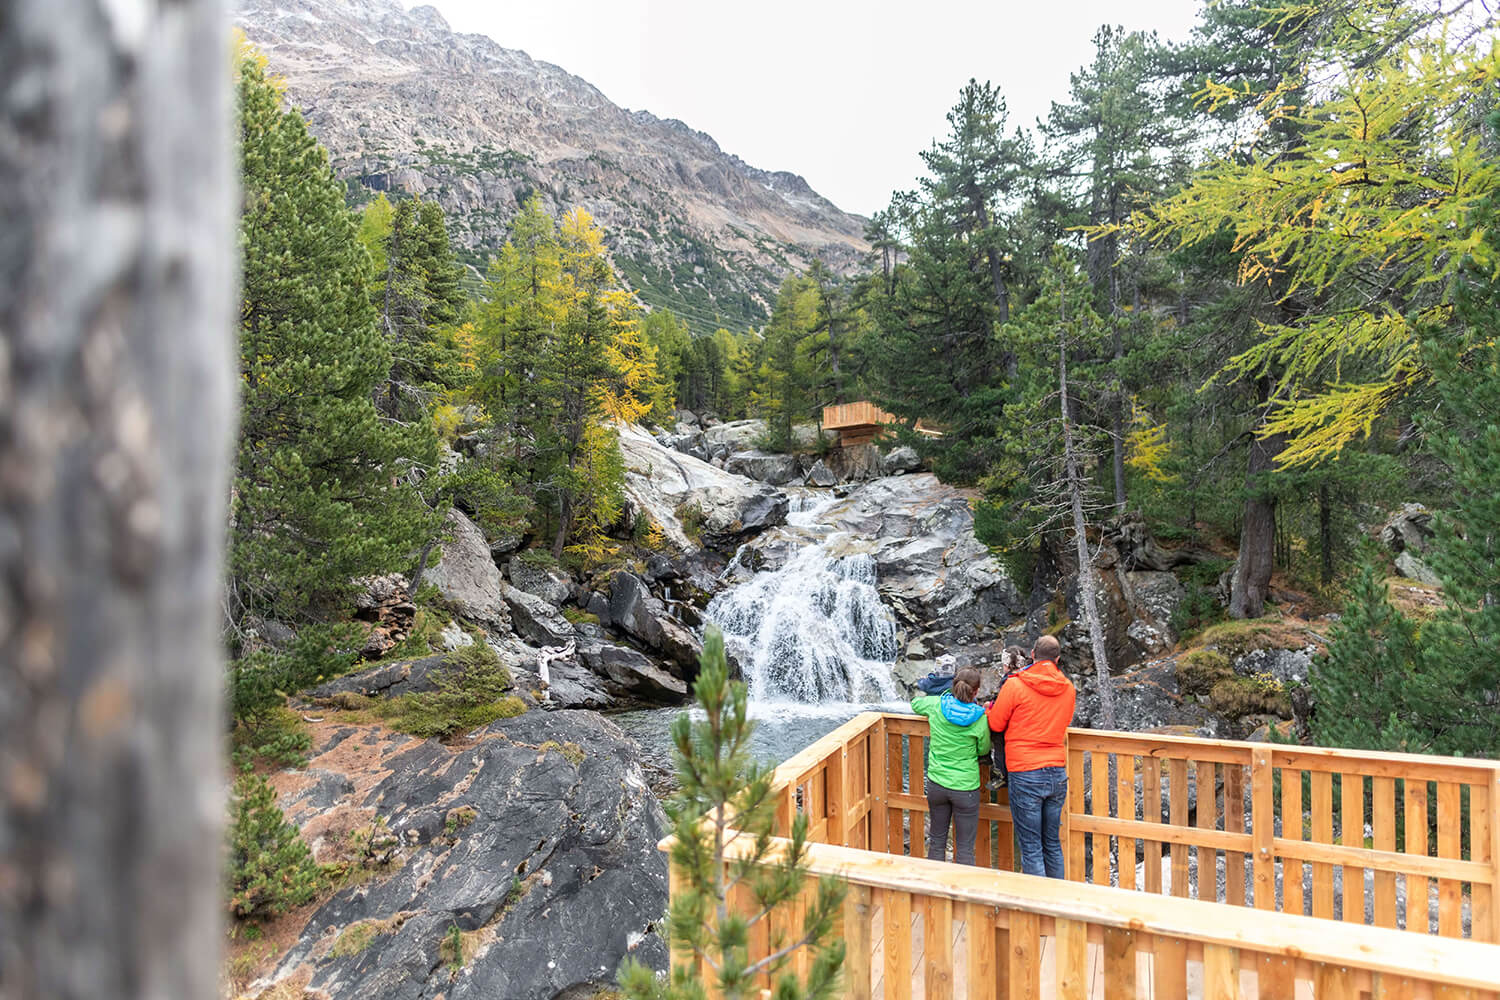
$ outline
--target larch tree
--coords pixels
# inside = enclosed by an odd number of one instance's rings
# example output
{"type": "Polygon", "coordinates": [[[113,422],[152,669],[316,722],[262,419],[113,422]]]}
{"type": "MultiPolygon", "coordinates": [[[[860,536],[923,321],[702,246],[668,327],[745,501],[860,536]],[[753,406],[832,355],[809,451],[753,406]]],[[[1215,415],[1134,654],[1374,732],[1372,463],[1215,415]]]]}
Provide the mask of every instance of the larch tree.
{"type": "MultiPolygon", "coordinates": [[[[1260,323],[1262,337],[1227,361],[1215,379],[1254,384],[1264,412],[1252,444],[1246,513],[1231,598],[1232,615],[1257,617],[1269,592],[1275,508],[1261,480],[1274,469],[1329,460],[1351,441],[1369,433],[1376,420],[1430,379],[1417,347],[1426,334],[1453,326],[1453,283],[1462,261],[1479,238],[1464,221],[1496,183],[1496,167],[1482,152],[1478,115],[1497,72],[1497,54],[1482,34],[1458,45],[1444,32],[1431,31],[1377,45],[1367,62],[1320,84],[1309,103],[1280,103],[1297,89],[1292,79],[1264,99],[1264,127],[1295,137],[1295,147],[1228,157],[1203,170],[1182,192],[1137,215],[1130,226],[1139,235],[1178,247],[1209,242],[1231,232],[1241,285],[1268,288],[1281,307],[1260,323]]],[[[1373,38],[1406,23],[1373,11],[1353,11],[1373,38]]],[[[1238,100],[1241,91],[1209,82],[1207,100],[1238,100]]]]}
{"type": "Polygon", "coordinates": [[[136,5],[9,0],[0,17],[0,398],[0,653],[8,679],[0,703],[0,994],[12,1000],[185,1000],[216,995],[223,938],[220,868],[224,772],[219,589],[234,418],[233,301],[234,191],[225,8],[212,0],[136,5]]]}

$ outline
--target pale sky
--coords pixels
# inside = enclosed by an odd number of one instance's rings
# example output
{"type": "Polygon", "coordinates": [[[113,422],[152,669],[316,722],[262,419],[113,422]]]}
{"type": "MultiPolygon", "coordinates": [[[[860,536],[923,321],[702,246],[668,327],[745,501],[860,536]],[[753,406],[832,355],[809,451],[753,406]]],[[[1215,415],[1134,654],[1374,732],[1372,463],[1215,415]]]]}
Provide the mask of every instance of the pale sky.
{"type": "Polygon", "coordinates": [[[970,76],[998,84],[1008,99],[1012,129],[1046,115],[1052,100],[1066,100],[1070,73],[1092,59],[1092,34],[1105,21],[1175,40],[1186,39],[1204,0],[765,0],[733,4],[716,0],[429,0],[458,32],[477,32],[584,78],[620,106],[677,119],[713,136],[722,148],[759,168],[800,173],[812,187],[847,211],[867,215],[886,206],[892,191],[911,187],[923,168],[917,154],[947,130],[944,116],[970,76]]]}

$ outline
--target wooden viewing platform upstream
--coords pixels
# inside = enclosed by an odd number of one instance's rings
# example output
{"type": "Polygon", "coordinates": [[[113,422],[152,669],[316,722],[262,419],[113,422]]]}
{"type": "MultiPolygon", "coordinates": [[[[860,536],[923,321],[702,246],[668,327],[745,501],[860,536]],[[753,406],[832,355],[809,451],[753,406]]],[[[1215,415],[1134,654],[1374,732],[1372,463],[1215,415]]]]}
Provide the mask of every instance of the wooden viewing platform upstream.
{"type": "MultiPolygon", "coordinates": [[[[1017,1000],[1025,999],[1404,1000],[1500,997],[1500,762],[1072,729],[1068,738],[1069,803],[1062,822],[1067,881],[1019,875],[1005,790],[982,805],[976,867],[926,860],[922,753],[928,723],[921,717],[866,712],[782,764],[775,773],[779,834],[786,837],[798,812],[809,820],[809,892],[818,876],[837,876],[849,886],[840,931],[847,944],[843,994],[849,998],[1017,1000]]],[[[755,926],[750,959],[769,955],[775,941],[801,924],[797,906],[755,926]]]]}

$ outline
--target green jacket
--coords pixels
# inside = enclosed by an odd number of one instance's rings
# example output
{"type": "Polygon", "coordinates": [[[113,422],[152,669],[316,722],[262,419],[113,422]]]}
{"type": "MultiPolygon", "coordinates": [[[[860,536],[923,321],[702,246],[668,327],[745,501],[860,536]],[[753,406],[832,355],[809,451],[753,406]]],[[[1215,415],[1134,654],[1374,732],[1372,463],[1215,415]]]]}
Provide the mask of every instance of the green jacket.
{"type": "Polygon", "coordinates": [[[934,782],[954,791],[976,790],[980,783],[978,758],[989,752],[991,744],[990,731],[981,706],[958,702],[949,695],[919,697],[911,701],[911,711],[929,717],[929,735],[927,755],[927,776],[934,782]],[[949,715],[973,719],[964,724],[949,720],[949,715]],[[945,712],[944,697],[950,702],[945,712]]]}

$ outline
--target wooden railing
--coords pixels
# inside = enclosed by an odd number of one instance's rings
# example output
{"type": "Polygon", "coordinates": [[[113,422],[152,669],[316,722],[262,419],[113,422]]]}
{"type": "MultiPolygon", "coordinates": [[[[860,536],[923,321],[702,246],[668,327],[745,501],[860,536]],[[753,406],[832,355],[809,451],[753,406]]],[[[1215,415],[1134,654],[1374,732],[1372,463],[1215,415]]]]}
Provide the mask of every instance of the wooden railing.
{"type": "MultiPolygon", "coordinates": [[[[1500,942],[1500,765],[1493,762],[1082,730],[1068,733],[1069,805],[1062,822],[1069,880],[1379,927],[1500,942]]],[[[923,752],[927,723],[922,717],[866,713],[839,728],[777,768],[780,833],[788,833],[794,812],[807,813],[814,842],[898,855],[925,856],[925,810],[923,752]]],[[[1003,789],[982,805],[976,856],[983,867],[1012,871],[1017,865],[1007,800],[1003,789]]]]}
{"type": "MultiPolygon", "coordinates": [[[[1128,998],[1227,1000],[1338,1000],[1420,998],[1495,1000],[1500,966],[1500,946],[1244,909],[1228,918],[1223,907],[1205,902],[1040,878],[818,843],[809,848],[808,899],[818,877],[832,874],[848,884],[839,936],[846,944],[842,995],[857,1000],[1048,998],[1128,998]]],[[[800,903],[776,912],[749,937],[749,961],[760,960],[799,929],[800,903]]],[[[746,893],[733,896],[731,909],[749,915],[755,905],[746,893]]],[[[673,960],[680,967],[695,964],[691,955],[678,951],[673,960]]],[[[807,960],[799,949],[796,967],[805,972],[807,960]]],[[[730,842],[731,857],[749,844],[730,842]]]]}

